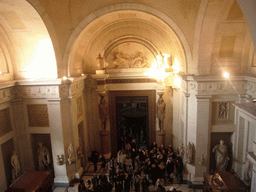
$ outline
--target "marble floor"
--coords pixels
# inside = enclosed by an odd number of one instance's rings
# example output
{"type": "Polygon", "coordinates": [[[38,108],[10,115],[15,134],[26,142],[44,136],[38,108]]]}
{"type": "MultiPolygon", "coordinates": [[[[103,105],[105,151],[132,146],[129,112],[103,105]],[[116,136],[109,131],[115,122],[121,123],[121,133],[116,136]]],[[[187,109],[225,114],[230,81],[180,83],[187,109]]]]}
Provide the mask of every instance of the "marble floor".
{"type": "MultiPolygon", "coordinates": [[[[170,185],[167,184],[165,187],[167,192],[171,187],[177,188],[176,189],[176,190],[184,192],[203,192],[203,190],[201,189],[196,189],[190,188],[188,184],[181,184],[181,185],[177,183],[177,179],[174,178],[174,184],[170,185]]],[[[92,177],[94,173],[94,168],[93,163],[89,163],[85,166],[85,170],[83,174],[82,178],[84,181],[91,180],[92,177]]],[[[54,190],[54,192],[78,192],[78,183],[74,183],[74,186],[72,187],[56,187],[54,190]]],[[[100,165],[99,163],[98,165],[98,171],[95,173],[98,175],[103,172],[103,170],[100,165]]],[[[149,187],[150,191],[150,192],[154,192],[155,191],[155,187],[152,185],[149,187]]],[[[127,165],[129,165],[131,164],[131,160],[127,160],[127,165]]],[[[136,191],[133,189],[135,188],[131,189],[131,192],[132,192],[136,191]]],[[[108,175],[108,170],[106,173],[107,177],[108,175]]],[[[142,177],[144,177],[143,173],[142,172],[142,177]]],[[[115,190],[116,189],[111,190],[114,192],[115,190]]],[[[184,178],[186,177],[184,174],[184,178]]]]}
{"type": "MultiPolygon", "coordinates": [[[[166,190],[166,191],[170,189],[170,187],[172,187],[177,188],[175,189],[183,192],[203,192],[203,190],[201,189],[196,189],[188,188],[190,187],[186,184],[172,184],[174,185],[169,185],[165,186],[166,190]]],[[[75,183],[73,187],[56,187],[54,190],[54,192],[78,192],[78,183],[75,183]]],[[[84,176],[81,178],[85,181],[89,180],[93,176],[84,176]]],[[[154,186],[150,186],[150,188],[149,186],[150,192],[156,191],[154,189],[154,186]]],[[[134,190],[134,189],[135,188],[131,189],[131,192],[135,191],[134,190]]],[[[112,191],[114,192],[115,190],[113,189],[112,191]]]]}

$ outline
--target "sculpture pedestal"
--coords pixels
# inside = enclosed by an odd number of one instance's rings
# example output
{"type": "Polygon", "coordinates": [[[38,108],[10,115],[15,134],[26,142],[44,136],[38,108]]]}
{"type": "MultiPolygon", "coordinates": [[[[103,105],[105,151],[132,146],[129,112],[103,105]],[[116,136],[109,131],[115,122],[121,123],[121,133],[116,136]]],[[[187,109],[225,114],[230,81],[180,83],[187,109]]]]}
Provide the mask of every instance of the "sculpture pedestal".
{"type": "Polygon", "coordinates": [[[159,147],[162,143],[165,147],[165,134],[167,133],[163,132],[157,132],[156,135],[156,141],[159,147]]]}
{"type": "Polygon", "coordinates": [[[104,154],[104,155],[109,153],[110,152],[109,147],[109,138],[108,140],[109,131],[100,131],[101,141],[101,153],[104,154]]]}

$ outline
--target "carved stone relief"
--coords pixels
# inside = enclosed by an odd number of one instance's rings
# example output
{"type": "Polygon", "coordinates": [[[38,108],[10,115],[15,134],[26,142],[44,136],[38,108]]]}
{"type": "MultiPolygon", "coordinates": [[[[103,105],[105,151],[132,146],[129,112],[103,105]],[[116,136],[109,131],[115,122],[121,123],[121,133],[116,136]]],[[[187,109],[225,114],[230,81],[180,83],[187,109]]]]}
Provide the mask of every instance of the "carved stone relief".
{"type": "Polygon", "coordinates": [[[115,60],[113,61],[114,67],[115,68],[148,68],[149,66],[149,64],[146,57],[144,56],[142,52],[136,51],[136,52],[128,54],[129,53],[117,52],[115,55],[115,60]]]}
{"type": "Polygon", "coordinates": [[[218,118],[223,119],[228,119],[229,105],[229,103],[227,102],[219,102],[218,111],[218,118]]]}

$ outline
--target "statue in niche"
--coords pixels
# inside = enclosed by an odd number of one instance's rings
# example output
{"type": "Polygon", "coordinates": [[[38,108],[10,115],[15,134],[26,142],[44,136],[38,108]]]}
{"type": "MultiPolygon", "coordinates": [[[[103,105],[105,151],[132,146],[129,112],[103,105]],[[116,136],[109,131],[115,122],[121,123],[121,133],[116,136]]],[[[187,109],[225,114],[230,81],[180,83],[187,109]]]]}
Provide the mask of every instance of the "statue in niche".
{"type": "Polygon", "coordinates": [[[159,94],[159,98],[157,104],[157,113],[158,123],[160,131],[161,132],[163,132],[164,120],[165,116],[165,112],[166,104],[163,99],[163,97],[162,99],[163,94],[159,94]]]}
{"type": "Polygon", "coordinates": [[[219,105],[219,111],[218,118],[225,119],[229,118],[228,117],[228,102],[220,102],[219,105]]]}
{"type": "Polygon", "coordinates": [[[193,147],[191,143],[189,142],[187,146],[186,155],[186,162],[188,163],[192,163],[193,161],[193,147]]]}
{"type": "Polygon", "coordinates": [[[102,131],[105,132],[106,132],[106,122],[108,118],[108,105],[105,100],[104,96],[101,96],[101,98],[99,106],[99,112],[101,123],[102,131]]]}
{"type": "Polygon", "coordinates": [[[71,163],[75,162],[74,149],[73,145],[71,142],[68,148],[68,157],[67,161],[68,159],[68,164],[73,164],[71,163]]]}
{"type": "Polygon", "coordinates": [[[12,171],[12,181],[16,180],[20,175],[20,164],[18,155],[16,149],[15,151],[14,149],[13,154],[11,157],[11,164],[13,168],[12,171]]]}
{"type": "Polygon", "coordinates": [[[213,149],[213,153],[215,153],[216,167],[216,171],[226,171],[226,170],[228,163],[229,159],[228,154],[227,147],[224,143],[224,140],[220,140],[220,144],[216,145],[213,149]]]}
{"type": "Polygon", "coordinates": [[[245,166],[244,176],[245,180],[248,184],[251,184],[252,174],[253,169],[252,164],[250,161],[251,160],[246,159],[245,166]]]}
{"type": "Polygon", "coordinates": [[[43,171],[44,171],[48,169],[50,169],[50,155],[49,151],[45,145],[44,147],[42,142],[40,142],[38,143],[39,147],[37,153],[38,166],[38,170],[43,171]]]}
{"type": "Polygon", "coordinates": [[[97,67],[101,69],[101,70],[104,69],[105,65],[104,67],[104,59],[101,55],[100,52],[97,58],[96,57],[97,67]]]}

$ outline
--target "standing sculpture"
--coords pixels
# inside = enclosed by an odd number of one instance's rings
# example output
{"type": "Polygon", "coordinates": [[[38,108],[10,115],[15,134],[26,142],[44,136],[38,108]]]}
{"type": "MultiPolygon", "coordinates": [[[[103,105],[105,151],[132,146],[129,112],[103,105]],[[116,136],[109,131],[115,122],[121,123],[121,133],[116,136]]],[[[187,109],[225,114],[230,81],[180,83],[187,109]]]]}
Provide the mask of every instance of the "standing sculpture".
{"type": "Polygon", "coordinates": [[[164,123],[165,113],[166,103],[164,101],[162,97],[163,95],[163,93],[161,93],[160,92],[159,97],[157,104],[157,113],[158,123],[160,131],[161,132],[163,132],[164,123]]]}
{"type": "Polygon", "coordinates": [[[106,122],[108,118],[108,105],[105,100],[104,97],[104,95],[101,95],[101,98],[99,106],[99,112],[101,123],[102,131],[105,132],[106,132],[106,122]]]}
{"type": "Polygon", "coordinates": [[[44,147],[42,142],[40,142],[38,143],[39,147],[37,153],[38,166],[38,170],[40,170],[44,171],[51,168],[49,166],[50,164],[50,155],[49,151],[45,145],[44,147]]]}
{"type": "Polygon", "coordinates": [[[224,140],[220,140],[220,144],[216,145],[213,149],[213,153],[215,153],[216,167],[216,171],[226,171],[226,170],[228,163],[229,158],[228,155],[227,146],[224,144],[224,140]]]}
{"type": "Polygon", "coordinates": [[[186,155],[186,162],[189,163],[193,163],[193,147],[191,143],[189,142],[187,146],[186,155]]]}
{"type": "Polygon", "coordinates": [[[11,164],[13,168],[12,171],[12,181],[16,180],[19,176],[20,174],[20,163],[19,161],[17,152],[16,152],[14,149],[13,154],[11,157],[11,164]]]}
{"type": "Polygon", "coordinates": [[[68,159],[68,164],[73,164],[71,163],[75,162],[74,149],[73,145],[71,142],[68,148],[68,157],[67,161],[68,159]]]}

